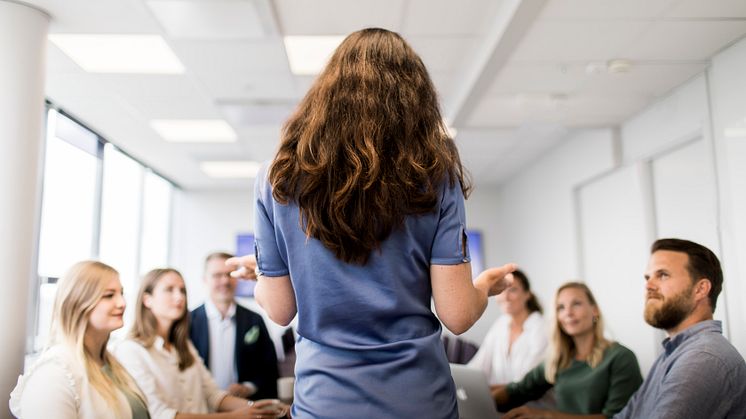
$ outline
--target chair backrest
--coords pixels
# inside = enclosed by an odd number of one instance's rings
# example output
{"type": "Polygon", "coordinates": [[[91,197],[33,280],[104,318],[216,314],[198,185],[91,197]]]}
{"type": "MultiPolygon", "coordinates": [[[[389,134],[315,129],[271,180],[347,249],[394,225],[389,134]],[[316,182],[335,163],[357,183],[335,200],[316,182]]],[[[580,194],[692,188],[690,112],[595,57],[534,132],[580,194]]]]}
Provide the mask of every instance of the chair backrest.
{"type": "Polygon", "coordinates": [[[466,364],[472,359],[478,350],[478,346],[468,341],[455,336],[442,335],[442,339],[447,357],[449,362],[455,364],[466,364]]]}
{"type": "Polygon", "coordinates": [[[283,334],[281,338],[284,354],[284,359],[278,363],[278,366],[280,377],[293,377],[296,358],[295,348],[294,350],[295,342],[295,336],[293,328],[289,327],[283,334]]]}

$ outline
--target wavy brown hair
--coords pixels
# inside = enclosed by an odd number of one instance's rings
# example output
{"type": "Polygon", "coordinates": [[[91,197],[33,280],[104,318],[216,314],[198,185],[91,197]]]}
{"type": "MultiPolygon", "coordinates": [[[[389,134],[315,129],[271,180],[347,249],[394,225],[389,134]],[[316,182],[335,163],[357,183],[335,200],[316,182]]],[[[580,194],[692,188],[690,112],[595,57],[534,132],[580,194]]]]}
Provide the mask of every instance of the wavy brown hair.
{"type": "MultiPolygon", "coordinates": [[[[144,303],[144,294],[152,294],[155,287],[160,279],[168,273],[174,273],[183,279],[182,275],[176,270],[171,268],[161,268],[151,270],[143,277],[136,304],[135,322],[130,332],[129,336],[147,348],[151,348],[157,335],[157,320],[152,312],[144,303]]],[[[190,367],[196,361],[189,348],[189,319],[186,301],[183,314],[171,327],[167,341],[174,346],[179,356],[179,369],[182,371],[190,367]]]]}
{"type": "Polygon", "coordinates": [[[436,208],[442,183],[447,180],[452,188],[458,180],[466,198],[469,187],[455,144],[443,123],[434,86],[422,61],[400,35],[384,29],[371,28],[352,33],[340,45],[297,109],[284,126],[279,150],[270,168],[269,175],[274,197],[280,203],[296,202],[299,207],[301,226],[308,236],[319,240],[342,261],[364,265],[370,254],[396,228],[401,226],[406,216],[428,213],[436,208]]]}

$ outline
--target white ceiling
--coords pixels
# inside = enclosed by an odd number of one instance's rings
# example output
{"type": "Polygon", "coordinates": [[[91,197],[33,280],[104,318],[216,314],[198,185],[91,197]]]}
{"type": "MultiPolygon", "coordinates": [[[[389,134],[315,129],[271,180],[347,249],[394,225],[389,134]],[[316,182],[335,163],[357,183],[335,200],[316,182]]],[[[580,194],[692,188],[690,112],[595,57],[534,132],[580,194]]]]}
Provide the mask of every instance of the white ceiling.
{"type": "Polygon", "coordinates": [[[617,125],[705,68],[713,54],[746,34],[746,0],[273,0],[26,0],[52,15],[51,33],[161,34],[188,70],[182,75],[127,75],[86,73],[51,43],[48,48],[46,91],[49,99],[128,152],[187,189],[246,189],[248,180],[211,180],[198,169],[200,160],[271,159],[282,123],[314,79],[291,74],[282,40],[283,35],[340,35],[373,25],[400,32],[423,58],[439,91],[444,113],[458,131],[456,140],[466,164],[478,184],[499,184],[577,128],[617,125]],[[148,124],[152,119],[225,118],[238,134],[239,142],[231,144],[177,144],[164,142],[148,124]],[[630,59],[632,69],[624,74],[587,73],[588,64],[602,66],[611,59],[630,59]]]}

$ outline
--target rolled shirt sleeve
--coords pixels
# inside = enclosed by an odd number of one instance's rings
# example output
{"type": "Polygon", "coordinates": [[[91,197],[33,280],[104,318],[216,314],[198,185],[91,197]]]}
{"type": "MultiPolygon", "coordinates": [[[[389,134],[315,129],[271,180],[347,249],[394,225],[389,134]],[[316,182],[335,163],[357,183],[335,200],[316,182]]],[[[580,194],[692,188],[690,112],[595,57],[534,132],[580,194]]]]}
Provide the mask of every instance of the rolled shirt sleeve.
{"type": "Polygon", "coordinates": [[[271,204],[273,199],[271,189],[267,177],[267,173],[268,167],[265,165],[260,171],[256,178],[254,191],[255,201],[255,218],[254,223],[255,245],[255,254],[257,262],[257,269],[261,275],[272,277],[277,277],[289,275],[289,270],[286,262],[283,258],[280,251],[277,232],[275,230],[273,209],[271,204]]]}
{"type": "Polygon", "coordinates": [[[464,200],[461,184],[457,181],[452,187],[447,180],[441,186],[442,190],[438,224],[432,246],[430,263],[434,265],[453,265],[470,262],[466,231],[466,222],[464,200]]]}

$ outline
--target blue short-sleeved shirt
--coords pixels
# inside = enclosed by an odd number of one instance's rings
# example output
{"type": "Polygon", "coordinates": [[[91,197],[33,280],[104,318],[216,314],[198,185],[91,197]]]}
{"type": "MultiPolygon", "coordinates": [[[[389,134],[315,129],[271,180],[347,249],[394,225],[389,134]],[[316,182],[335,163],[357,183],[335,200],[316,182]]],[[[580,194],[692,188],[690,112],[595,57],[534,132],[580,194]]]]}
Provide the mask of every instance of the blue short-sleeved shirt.
{"type": "Polygon", "coordinates": [[[298,311],[298,332],[295,395],[292,417],[337,418],[363,417],[378,418],[422,417],[435,418],[457,418],[455,391],[440,336],[440,324],[431,310],[430,264],[451,265],[469,262],[465,231],[465,216],[463,195],[458,181],[452,188],[446,180],[441,187],[440,200],[433,212],[406,218],[402,227],[396,230],[373,253],[365,266],[344,263],[314,238],[307,238],[299,223],[299,208],[293,203],[282,205],[274,200],[265,167],[257,177],[255,188],[256,209],[255,234],[258,269],[266,277],[290,275],[295,292],[298,311]]]}

